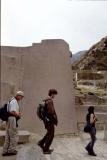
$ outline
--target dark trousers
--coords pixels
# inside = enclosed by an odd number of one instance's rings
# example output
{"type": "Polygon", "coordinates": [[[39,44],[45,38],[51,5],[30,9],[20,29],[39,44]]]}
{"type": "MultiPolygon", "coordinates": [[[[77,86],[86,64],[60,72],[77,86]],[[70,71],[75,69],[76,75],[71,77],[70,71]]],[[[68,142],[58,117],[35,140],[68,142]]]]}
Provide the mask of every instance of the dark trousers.
{"type": "Polygon", "coordinates": [[[45,151],[49,150],[49,148],[52,143],[54,136],[55,129],[54,124],[50,123],[45,123],[45,127],[47,131],[46,135],[44,136],[42,140],[41,140],[38,142],[42,145],[40,146],[43,146],[43,150],[45,151]]]}
{"type": "Polygon", "coordinates": [[[96,129],[97,128],[93,127],[92,128],[89,134],[90,134],[91,138],[91,140],[86,147],[89,151],[90,153],[93,152],[94,152],[93,149],[96,139],[96,129]]]}

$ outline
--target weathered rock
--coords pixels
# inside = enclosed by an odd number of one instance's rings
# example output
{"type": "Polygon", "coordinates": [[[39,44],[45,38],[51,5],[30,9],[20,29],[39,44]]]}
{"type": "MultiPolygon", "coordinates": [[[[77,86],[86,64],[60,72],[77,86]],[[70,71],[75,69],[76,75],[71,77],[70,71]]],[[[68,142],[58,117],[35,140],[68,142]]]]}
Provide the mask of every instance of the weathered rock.
{"type": "Polygon", "coordinates": [[[36,146],[32,145],[29,146],[26,146],[20,149],[18,153],[17,158],[16,160],[46,160],[45,155],[44,156],[40,148],[36,146]]]}
{"type": "Polygon", "coordinates": [[[59,39],[55,39],[51,40],[44,40],[40,43],[35,43],[31,46],[26,47],[22,47],[2,46],[1,49],[1,91],[0,89],[1,95],[1,103],[4,103],[9,98],[14,95],[17,90],[23,90],[25,94],[25,98],[23,100],[21,104],[22,118],[19,123],[20,123],[20,127],[36,133],[43,133],[43,124],[38,118],[36,114],[37,107],[40,102],[43,99],[47,97],[49,88],[54,88],[58,90],[58,94],[55,100],[55,106],[58,117],[59,124],[56,130],[56,134],[69,133],[74,133],[77,131],[76,122],[76,117],[74,99],[74,92],[73,85],[72,81],[73,77],[70,60],[70,55],[71,53],[69,49],[69,45],[63,40],[59,39]]]}
{"type": "Polygon", "coordinates": [[[73,65],[73,69],[89,70],[93,70],[91,69],[98,70],[107,70],[107,36],[102,39],[101,40],[101,41],[91,47],[81,58],[82,59],[78,59],[73,65]]]}

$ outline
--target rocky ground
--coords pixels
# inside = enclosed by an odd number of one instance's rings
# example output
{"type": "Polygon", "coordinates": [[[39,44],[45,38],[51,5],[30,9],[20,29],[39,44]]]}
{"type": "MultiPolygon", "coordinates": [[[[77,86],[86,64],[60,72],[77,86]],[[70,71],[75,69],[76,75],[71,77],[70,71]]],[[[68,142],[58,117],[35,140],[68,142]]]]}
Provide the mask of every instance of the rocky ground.
{"type": "Polygon", "coordinates": [[[54,152],[50,155],[43,155],[42,151],[41,150],[36,144],[38,140],[40,137],[36,135],[32,135],[31,143],[24,145],[19,145],[18,148],[19,152],[16,158],[15,156],[12,157],[7,157],[3,158],[1,155],[2,151],[2,146],[0,149],[0,160],[107,160],[107,142],[103,141],[103,132],[99,132],[98,134],[97,132],[97,140],[95,146],[95,152],[97,153],[97,157],[90,157],[85,150],[84,147],[88,142],[89,140],[89,135],[85,134],[80,134],[80,136],[78,137],[69,136],[57,137],[55,138],[53,143],[52,148],[54,148],[54,152]]]}

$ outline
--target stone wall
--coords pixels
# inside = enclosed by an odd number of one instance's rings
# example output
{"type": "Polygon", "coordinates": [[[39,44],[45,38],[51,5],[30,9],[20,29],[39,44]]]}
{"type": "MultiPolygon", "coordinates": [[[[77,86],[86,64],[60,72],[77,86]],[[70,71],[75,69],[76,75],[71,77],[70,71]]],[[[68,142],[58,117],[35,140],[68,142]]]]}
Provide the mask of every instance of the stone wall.
{"type": "Polygon", "coordinates": [[[69,45],[65,41],[61,40],[43,40],[42,43],[36,43],[31,46],[27,47],[10,47],[2,46],[1,51],[2,49],[1,56],[1,94],[1,103],[3,104],[8,99],[18,90],[23,90],[25,93],[25,97],[21,103],[22,117],[21,124],[21,128],[41,133],[43,129],[43,125],[41,121],[37,119],[36,113],[36,109],[40,100],[46,97],[50,88],[56,88],[58,91],[58,95],[55,100],[55,105],[56,111],[58,115],[59,123],[56,133],[62,134],[67,133],[75,133],[77,129],[76,124],[76,118],[74,102],[74,96],[73,83],[72,81],[73,77],[70,62],[70,56],[69,45]]]}
{"type": "MultiPolygon", "coordinates": [[[[107,114],[107,107],[106,105],[95,105],[91,104],[93,106],[94,106],[95,109],[95,113],[98,119],[98,123],[105,123],[103,122],[107,121],[107,115],[106,116],[102,114],[107,114]]],[[[76,105],[76,110],[77,118],[77,122],[85,122],[86,120],[86,114],[88,113],[88,109],[90,105],[76,105]]]]}

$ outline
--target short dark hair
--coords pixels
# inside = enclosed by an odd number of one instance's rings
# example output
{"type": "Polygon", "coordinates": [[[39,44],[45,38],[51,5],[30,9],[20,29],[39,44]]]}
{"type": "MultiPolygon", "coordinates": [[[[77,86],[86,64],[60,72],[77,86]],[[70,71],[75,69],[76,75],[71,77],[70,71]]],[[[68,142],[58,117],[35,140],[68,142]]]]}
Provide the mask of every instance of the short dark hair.
{"type": "Polygon", "coordinates": [[[53,95],[51,94],[57,95],[58,93],[56,89],[50,89],[48,93],[49,96],[53,95]]]}

